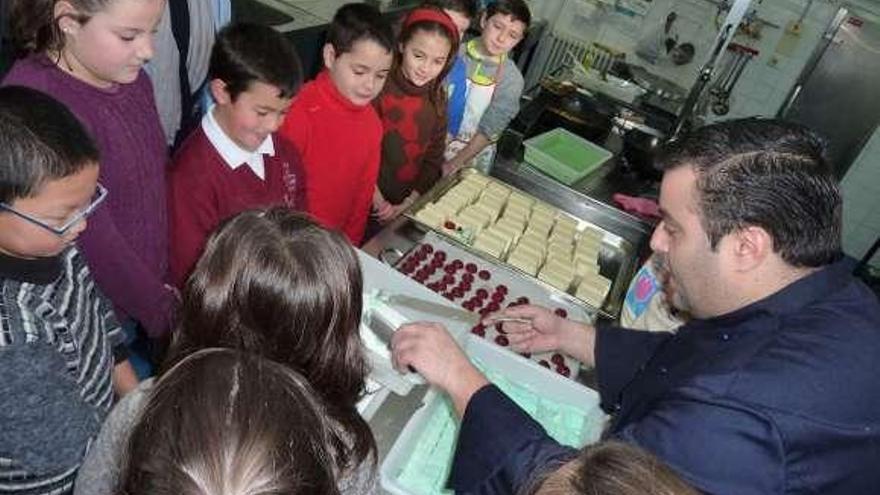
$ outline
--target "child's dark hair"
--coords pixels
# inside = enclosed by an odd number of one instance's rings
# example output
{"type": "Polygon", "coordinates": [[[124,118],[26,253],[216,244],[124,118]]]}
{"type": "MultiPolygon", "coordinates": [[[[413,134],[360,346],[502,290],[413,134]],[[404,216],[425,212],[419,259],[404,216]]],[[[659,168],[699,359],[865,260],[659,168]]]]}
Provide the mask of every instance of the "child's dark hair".
{"type": "Polygon", "coordinates": [[[293,46],[282,34],[267,26],[247,23],[236,23],[225,27],[218,33],[211,55],[208,74],[209,80],[218,79],[224,82],[228,93],[233,101],[254,82],[260,82],[279,88],[279,98],[291,98],[298,90],[304,77],[299,58],[293,46]]]}
{"type": "Polygon", "coordinates": [[[525,24],[527,30],[531,23],[531,13],[527,4],[522,0],[495,0],[486,7],[485,14],[485,18],[488,19],[498,14],[512,17],[512,18],[525,24]]]}
{"type": "MultiPolygon", "coordinates": [[[[24,54],[34,53],[53,52],[59,51],[63,46],[64,39],[54,11],[57,0],[8,0],[8,16],[10,36],[18,51],[24,54]]],[[[106,9],[114,0],[67,0],[79,13],[74,19],[81,24],[86,23],[93,15],[106,9]]]]}
{"type": "MultiPolygon", "coordinates": [[[[426,32],[432,34],[437,34],[448,40],[450,44],[450,48],[444,68],[430,84],[428,95],[438,114],[445,114],[447,103],[445,78],[451,69],[454,63],[459,44],[459,38],[456,26],[441,9],[433,7],[421,7],[414,10],[404,19],[398,41],[401,46],[405,46],[417,32],[426,32]],[[432,20],[433,16],[441,20],[432,20]]],[[[394,71],[400,71],[403,60],[402,49],[395,49],[394,64],[394,71]]]]}
{"type": "Polygon", "coordinates": [[[421,6],[433,7],[460,13],[471,19],[475,18],[477,13],[477,6],[475,0],[426,0],[421,6]]]}
{"type": "Polygon", "coordinates": [[[329,28],[326,42],[332,46],[337,57],[350,51],[356,42],[363,40],[373,41],[386,49],[389,53],[394,50],[395,38],[391,23],[374,7],[364,3],[349,3],[338,9],[334,16],[329,28]]]}
{"type": "Polygon", "coordinates": [[[368,425],[356,410],[356,403],[363,396],[368,368],[359,331],[362,307],[362,277],[356,253],[341,233],[324,229],[307,216],[282,207],[245,211],[229,219],[208,240],[203,254],[183,290],[178,327],[169,351],[167,367],[194,351],[210,347],[221,347],[242,349],[271,359],[302,373],[320,395],[331,419],[347,432],[352,442],[334,445],[334,457],[340,472],[375,456],[375,442],[368,425]]]}
{"type": "Polygon", "coordinates": [[[51,97],[34,89],[16,86],[0,87],[0,201],[11,204],[15,199],[33,196],[45,182],[74,175],[86,167],[98,165],[99,154],[95,143],[77,118],[62,104],[51,97]]]}
{"type": "Polygon", "coordinates": [[[122,473],[116,493],[122,495],[175,495],[319,494],[339,495],[330,451],[331,439],[338,435],[328,420],[314,390],[302,376],[289,368],[261,357],[228,349],[206,349],[188,356],[158,379],[128,439],[127,451],[123,454],[122,473]]]}

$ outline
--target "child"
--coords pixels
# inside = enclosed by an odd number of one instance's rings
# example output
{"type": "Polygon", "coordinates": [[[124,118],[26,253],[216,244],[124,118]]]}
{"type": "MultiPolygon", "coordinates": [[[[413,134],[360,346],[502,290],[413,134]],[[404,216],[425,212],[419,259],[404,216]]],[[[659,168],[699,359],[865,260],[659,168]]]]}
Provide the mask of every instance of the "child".
{"type": "Polygon", "coordinates": [[[67,106],[83,123],[97,142],[102,161],[100,181],[113,192],[104,208],[96,212],[80,241],[83,253],[100,288],[113,303],[120,318],[127,327],[134,327],[129,318],[138,321],[151,337],[159,337],[169,330],[175,297],[173,288],[166,285],[168,250],[167,202],[165,185],[166,147],[149,80],[141,67],[153,55],[152,38],[164,6],[164,0],[10,0],[10,30],[19,44],[29,55],[15,63],[3,84],[29,86],[52,95],[67,106]]]}
{"type": "Polygon", "coordinates": [[[339,441],[316,394],[303,376],[282,365],[261,357],[226,349],[208,349],[190,355],[164,374],[157,382],[134,429],[124,458],[126,466],[117,492],[129,495],[157,495],[338,494],[332,462],[332,440],[339,441]]]}
{"type": "Polygon", "coordinates": [[[98,291],[74,243],[86,226],[86,219],[103,201],[108,191],[96,183],[99,172],[97,148],[79,122],[62,104],[35,90],[19,87],[0,88],[0,378],[0,489],[4,493],[48,494],[69,493],[86,449],[98,433],[102,421],[114,401],[114,390],[121,395],[137,384],[127,358],[121,332],[110,305],[98,291]]]}
{"type": "MultiPolygon", "coordinates": [[[[464,115],[464,106],[451,103],[465,101],[467,93],[467,66],[460,52],[456,52],[453,65],[446,78],[447,91],[449,104],[447,110],[447,118],[448,134],[457,135],[464,115]]],[[[465,34],[470,27],[472,19],[476,16],[477,9],[474,0],[428,0],[423,5],[442,9],[454,22],[458,30],[460,43],[464,38],[465,34]]]]}
{"type": "Polygon", "coordinates": [[[458,46],[458,30],[452,20],[441,10],[432,8],[420,8],[411,12],[404,20],[395,53],[395,59],[391,75],[375,105],[383,125],[382,157],[377,188],[373,205],[380,223],[389,222],[416,200],[419,195],[429,190],[440,177],[446,138],[446,95],[443,81],[451,66],[458,46]]]}
{"type": "Polygon", "coordinates": [[[172,239],[170,261],[172,280],[181,288],[196,261],[209,234],[226,218],[246,209],[263,206],[282,205],[304,210],[304,176],[298,153],[286,142],[272,135],[279,127],[301,82],[301,69],[295,50],[280,33],[268,27],[249,24],[230,25],[220,31],[213,49],[209,71],[210,89],[216,103],[202,119],[201,125],[186,140],[174,158],[169,175],[169,215],[172,239]]]}
{"type": "Polygon", "coordinates": [[[544,478],[539,475],[535,481],[539,487],[536,491],[526,490],[522,493],[533,493],[537,495],[573,495],[578,494],[601,495],[698,495],[697,491],[691,487],[673,470],[650,452],[635,446],[612,440],[608,440],[584,447],[580,451],[575,459],[554,470],[555,466],[545,466],[551,468],[544,478]]]}
{"type": "Polygon", "coordinates": [[[342,230],[354,245],[361,243],[371,206],[379,169],[382,126],[370,102],[380,93],[390,70],[394,39],[391,26],[374,7],[358,3],[345,5],[336,12],[329,30],[327,43],[323,49],[324,71],[313,81],[306,84],[294,103],[282,127],[281,135],[292,142],[302,157],[307,176],[306,195],[309,212],[325,226],[342,230]]]}
{"type": "MultiPolygon", "coordinates": [[[[333,443],[332,454],[341,492],[349,494],[373,493],[377,490],[375,472],[375,443],[369,427],[356,410],[356,403],[364,392],[367,365],[359,332],[362,303],[362,278],[356,254],[342,234],[322,228],[306,216],[281,207],[245,211],[228,220],[210,238],[184,289],[179,321],[164,369],[168,369],[189,354],[211,347],[241,349],[276,361],[302,374],[318,394],[332,424],[344,441],[333,443]]],[[[139,413],[153,383],[149,380],[118,404],[108,419],[95,446],[89,453],[76,483],[77,494],[109,493],[118,475],[118,457],[132,424],[139,413]]]]}
{"type": "Polygon", "coordinates": [[[523,0],[497,0],[488,5],[481,19],[481,37],[470,40],[461,47],[461,54],[467,65],[467,92],[464,98],[453,98],[450,102],[450,114],[462,112],[461,125],[456,129],[451,129],[446,154],[447,162],[443,165],[444,174],[449,174],[465,166],[474,166],[487,173],[494,158],[495,147],[493,143],[519,111],[519,100],[523,90],[524,80],[515,63],[509,59],[508,54],[523,38],[530,24],[531,16],[528,7],[523,0]]]}

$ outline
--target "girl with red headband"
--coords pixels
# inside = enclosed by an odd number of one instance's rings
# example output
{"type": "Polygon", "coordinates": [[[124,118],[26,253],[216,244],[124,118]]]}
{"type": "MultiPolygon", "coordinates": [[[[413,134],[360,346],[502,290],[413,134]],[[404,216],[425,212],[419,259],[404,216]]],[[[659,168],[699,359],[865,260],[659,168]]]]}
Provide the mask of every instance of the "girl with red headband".
{"type": "Polygon", "coordinates": [[[459,37],[456,26],[450,17],[438,8],[418,8],[410,13],[404,20],[396,48],[391,74],[381,94],[374,103],[384,127],[381,161],[378,183],[373,202],[375,217],[379,225],[392,220],[435,184],[440,177],[446,136],[446,92],[443,80],[451,67],[458,49],[459,37]]]}

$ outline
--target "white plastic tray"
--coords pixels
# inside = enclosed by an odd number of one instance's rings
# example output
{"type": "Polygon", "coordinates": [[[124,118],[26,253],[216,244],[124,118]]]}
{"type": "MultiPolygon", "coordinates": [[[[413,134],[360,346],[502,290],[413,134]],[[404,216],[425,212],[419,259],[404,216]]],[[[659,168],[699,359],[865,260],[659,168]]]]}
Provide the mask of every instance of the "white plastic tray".
{"type": "MultiPolygon", "coordinates": [[[[491,370],[501,372],[511,381],[535,390],[540,390],[542,397],[583,410],[596,427],[584,430],[582,445],[590,444],[599,440],[604,422],[607,417],[599,407],[599,398],[597,393],[577,382],[565,378],[543,367],[532,361],[507,351],[476,336],[468,335],[466,341],[466,351],[471,358],[478,360],[491,370]]],[[[416,445],[425,426],[435,409],[441,406],[445,399],[440,393],[432,389],[426,396],[421,407],[407,423],[382,463],[380,470],[380,482],[383,489],[395,495],[424,495],[410,492],[398,482],[398,478],[416,445]]]]}

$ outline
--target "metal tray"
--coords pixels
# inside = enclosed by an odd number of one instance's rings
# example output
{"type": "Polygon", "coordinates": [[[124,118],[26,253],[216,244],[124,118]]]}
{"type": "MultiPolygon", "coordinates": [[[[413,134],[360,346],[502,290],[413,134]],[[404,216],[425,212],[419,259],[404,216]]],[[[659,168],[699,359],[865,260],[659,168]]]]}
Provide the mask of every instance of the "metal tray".
{"type": "Polygon", "coordinates": [[[488,178],[529,197],[538,203],[550,206],[561,214],[569,217],[577,222],[577,230],[581,231],[588,227],[604,232],[598,258],[600,274],[613,282],[602,308],[594,308],[586,302],[576,298],[571,293],[560,290],[535,277],[508,264],[504,261],[472,248],[470,244],[457,237],[449,235],[441,229],[437,229],[420,221],[415,215],[425,206],[436,201],[452,188],[471,174],[486,175],[472,168],[465,168],[443,179],[406,211],[405,216],[422,230],[434,232],[475,256],[495,265],[501,266],[535,282],[544,287],[549,293],[573,299],[586,308],[597,310],[608,318],[615,319],[620,311],[623,299],[635,266],[637,253],[634,246],[628,241],[619,235],[546,202],[525,191],[493,177],[488,178]]]}

